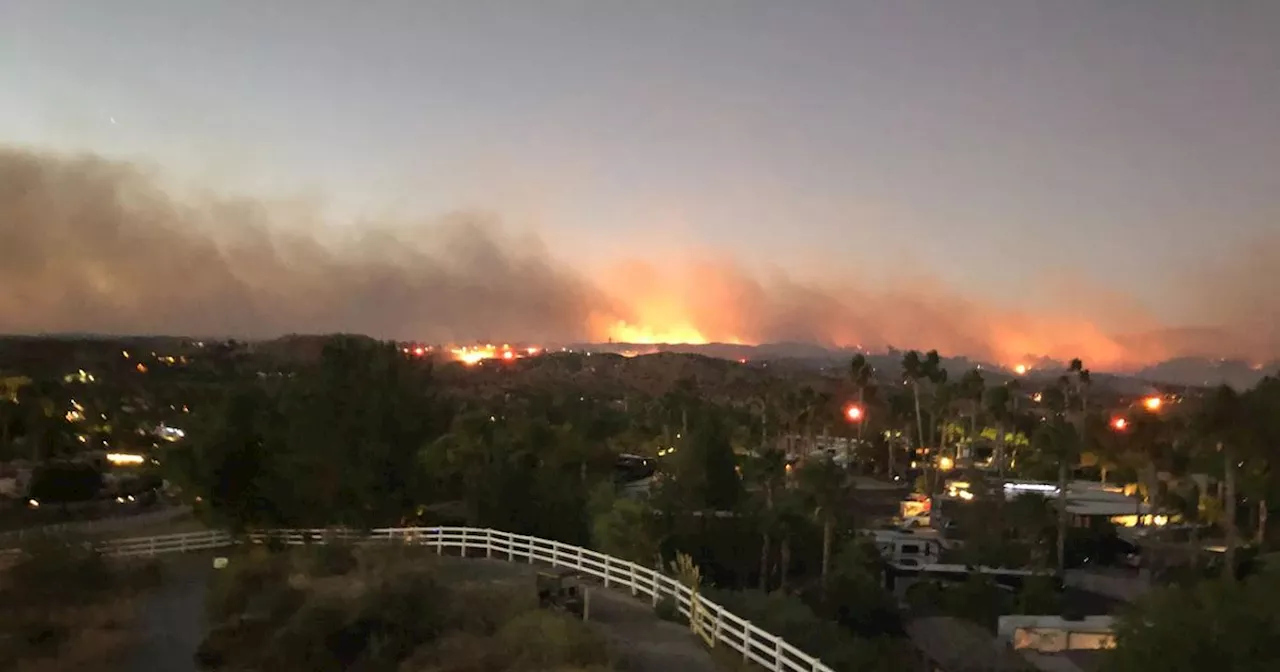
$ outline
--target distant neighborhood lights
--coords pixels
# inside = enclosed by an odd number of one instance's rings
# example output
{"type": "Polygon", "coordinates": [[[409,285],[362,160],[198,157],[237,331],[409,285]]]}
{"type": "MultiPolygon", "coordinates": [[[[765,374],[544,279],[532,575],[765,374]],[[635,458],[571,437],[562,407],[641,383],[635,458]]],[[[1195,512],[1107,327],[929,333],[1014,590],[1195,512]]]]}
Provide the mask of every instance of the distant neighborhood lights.
{"type": "Polygon", "coordinates": [[[142,455],[125,453],[107,453],[106,458],[111,464],[118,466],[135,465],[139,465],[144,463],[145,459],[142,455]]]}
{"type": "Polygon", "coordinates": [[[1153,412],[1160,410],[1163,404],[1163,400],[1157,396],[1152,396],[1143,400],[1143,404],[1146,409],[1153,412]]]}

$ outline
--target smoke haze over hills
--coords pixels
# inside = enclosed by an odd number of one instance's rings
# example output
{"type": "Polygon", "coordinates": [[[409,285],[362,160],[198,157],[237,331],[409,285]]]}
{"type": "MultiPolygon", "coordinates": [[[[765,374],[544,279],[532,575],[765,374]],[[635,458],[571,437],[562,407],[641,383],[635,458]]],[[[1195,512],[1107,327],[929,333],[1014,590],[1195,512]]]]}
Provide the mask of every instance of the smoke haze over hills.
{"type": "Polygon", "coordinates": [[[1258,241],[1244,257],[1180,271],[1195,329],[1161,324],[1122,292],[1105,291],[1073,279],[1045,292],[1044,310],[1017,310],[961,294],[923,273],[909,271],[885,283],[845,274],[818,283],[779,272],[760,274],[731,259],[679,249],[660,263],[619,257],[610,272],[591,278],[558,259],[533,236],[508,235],[491,218],[460,213],[417,224],[386,223],[339,233],[302,208],[220,196],[176,196],[136,166],[91,156],[62,156],[0,146],[0,333],[160,333],[268,337],[284,333],[348,331],[436,342],[461,342],[479,339],[544,342],[596,340],[765,342],[802,341],[869,348],[928,348],[1008,364],[1026,357],[1083,358],[1098,370],[1131,368],[1182,355],[1238,356],[1261,362],[1280,354],[1280,276],[1270,262],[1280,256],[1275,236],[1258,241]]]}

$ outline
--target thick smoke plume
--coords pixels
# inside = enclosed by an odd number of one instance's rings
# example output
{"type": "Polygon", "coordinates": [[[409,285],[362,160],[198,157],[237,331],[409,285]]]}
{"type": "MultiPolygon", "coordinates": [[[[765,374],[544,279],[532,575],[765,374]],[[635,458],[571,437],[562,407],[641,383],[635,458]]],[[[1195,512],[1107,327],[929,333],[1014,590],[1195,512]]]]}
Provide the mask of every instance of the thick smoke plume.
{"type": "Polygon", "coordinates": [[[0,332],[172,333],[252,337],[343,331],[445,342],[467,339],[510,338],[544,339],[586,337],[587,315],[603,303],[587,283],[553,264],[535,241],[505,240],[484,219],[462,215],[416,227],[368,227],[344,237],[295,220],[296,213],[275,211],[254,201],[174,199],[132,166],[93,157],[60,157],[0,149],[0,332]]]}
{"type": "Polygon", "coordinates": [[[149,333],[267,337],[288,333],[359,332],[384,337],[458,343],[480,340],[543,343],[589,340],[767,342],[791,340],[868,348],[931,348],[1007,364],[1039,356],[1061,359],[1080,356],[1096,369],[1124,369],[1180,355],[1244,356],[1261,362],[1280,354],[1280,276],[1271,264],[1280,252],[1276,237],[1255,243],[1249,256],[1220,267],[1180,271],[1195,329],[1168,329],[1123,295],[1068,279],[1049,289],[1035,314],[1000,307],[962,295],[920,274],[904,274],[887,287],[851,277],[800,281],[779,272],[764,278],[731,261],[698,254],[659,267],[642,261],[619,261],[614,273],[590,280],[556,262],[535,238],[506,236],[484,217],[458,215],[415,226],[361,224],[343,236],[300,209],[227,198],[173,196],[134,166],[90,156],[69,157],[0,148],[0,333],[149,333]]]}

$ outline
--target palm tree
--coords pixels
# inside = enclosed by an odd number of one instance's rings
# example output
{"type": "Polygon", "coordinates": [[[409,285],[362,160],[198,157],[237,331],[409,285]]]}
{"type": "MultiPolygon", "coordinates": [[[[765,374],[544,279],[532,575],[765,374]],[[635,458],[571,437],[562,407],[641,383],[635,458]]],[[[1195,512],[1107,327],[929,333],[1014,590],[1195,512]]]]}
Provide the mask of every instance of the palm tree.
{"type": "MultiPolygon", "coordinates": [[[[861,421],[856,423],[856,437],[860,446],[863,436],[863,428],[865,424],[866,398],[867,390],[873,386],[874,370],[865,356],[860,353],[853,356],[850,366],[850,381],[855,390],[858,408],[865,414],[861,421]]],[[[890,459],[890,468],[892,471],[892,459],[890,459]]]]}
{"type": "Polygon", "coordinates": [[[986,384],[980,369],[975,368],[968,371],[963,375],[957,385],[958,399],[961,403],[963,415],[967,416],[969,420],[968,436],[971,443],[978,437],[978,420],[983,410],[983,402],[986,389],[986,384]]]}
{"type": "Polygon", "coordinates": [[[1039,450],[1052,457],[1058,465],[1057,528],[1056,560],[1059,576],[1065,571],[1065,542],[1067,531],[1068,514],[1066,497],[1067,483],[1067,465],[1079,454],[1080,436],[1075,425],[1058,413],[1042,423],[1033,440],[1039,450]]]}
{"type": "MultiPolygon", "coordinates": [[[[936,350],[931,350],[922,359],[919,351],[911,350],[905,354],[902,361],[903,376],[911,387],[915,413],[917,433],[916,437],[917,443],[920,447],[932,448],[927,445],[920,399],[921,384],[927,382],[936,384],[945,382],[946,377],[936,350]]],[[[928,480],[929,493],[931,497],[936,489],[936,476],[928,480]]],[[[938,507],[933,506],[930,514],[936,514],[938,507]]],[[[930,467],[928,474],[935,474],[934,470],[930,467]]]]}
{"type": "Polygon", "coordinates": [[[828,458],[809,460],[802,466],[799,476],[800,488],[814,510],[814,515],[822,525],[821,586],[826,587],[835,524],[843,499],[844,473],[828,458]]]}
{"type": "Polygon", "coordinates": [[[1239,544],[1236,485],[1239,453],[1247,437],[1247,420],[1243,400],[1235,390],[1223,383],[1206,397],[1196,422],[1200,435],[1222,456],[1224,489],[1223,500],[1223,519],[1226,551],[1224,577],[1229,581],[1233,581],[1235,576],[1235,560],[1239,544]]]}
{"type": "Polygon", "coordinates": [[[760,555],[759,589],[763,591],[767,590],[773,531],[775,526],[774,515],[775,501],[778,493],[785,487],[786,469],[786,456],[781,450],[766,448],[746,463],[745,476],[758,490],[762,510],[760,515],[762,541],[760,555]]]}
{"type": "Polygon", "coordinates": [[[1013,397],[1011,389],[1006,384],[987,389],[984,396],[984,410],[995,426],[996,433],[993,460],[996,464],[998,477],[1003,480],[1006,462],[1005,456],[1006,438],[1006,431],[1012,420],[1012,409],[1013,397]]]}

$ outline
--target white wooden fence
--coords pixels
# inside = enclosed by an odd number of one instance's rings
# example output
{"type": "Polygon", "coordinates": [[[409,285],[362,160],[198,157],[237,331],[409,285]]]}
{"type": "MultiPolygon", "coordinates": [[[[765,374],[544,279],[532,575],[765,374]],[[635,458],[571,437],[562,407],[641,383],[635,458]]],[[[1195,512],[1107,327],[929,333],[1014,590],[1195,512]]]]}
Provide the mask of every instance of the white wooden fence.
{"type": "Polygon", "coordinates": [[[130,528],[167,522],[190,514],[191,508],[184,507],[166,507],[157,510],[62,523],[53,524],[32,528],[19,529],[0,533],[0,546],[8,546],[20,544],[30,539],[44,536],[115,533],[130,528]]]}
{"type": "MultiPolygon", "coordinates": [[[[749,661],[775,672],[834,672],[817,659],[699,595],[673,578],[647,567],[580,547],[534,537],[489,529],[458,527],[435,527],[431,528],[384,528],[362,535],[328,529],[270,531],[249,534],[250,541],[260,544],[270,539],[288,545],[322,544],[335,539],[357,542],[393,542],[426,546],[441,554],[448,550],[466,556],[479,556],[531,564],[538,563],[570,568],[600,580],[607,587],[629,592],[635,597],[649,600],[654,605],[667,596],[674,601],[680,614],[689,620],[692,629],[711,647],[727,646],[749,661]]],[[[140,557],[224,548],[238,542],[230,534],[219,531],[196,532],[114,540],[100,545],[102,552],[119,557],[140,557]]]]}

